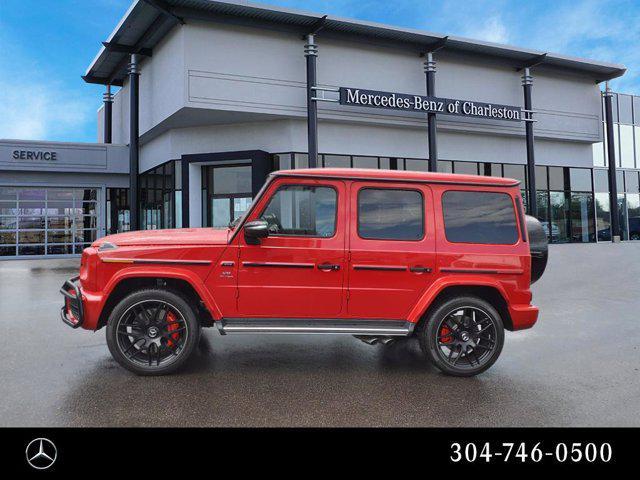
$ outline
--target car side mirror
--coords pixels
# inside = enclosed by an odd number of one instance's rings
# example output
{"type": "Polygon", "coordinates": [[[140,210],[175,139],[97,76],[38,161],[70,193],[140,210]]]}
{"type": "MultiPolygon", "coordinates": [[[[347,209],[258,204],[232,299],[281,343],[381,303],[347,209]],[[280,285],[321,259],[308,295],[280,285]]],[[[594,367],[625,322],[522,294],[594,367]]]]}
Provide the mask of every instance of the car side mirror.
{"type": "Polygon", "coordinates": [[[260,239],[268,237],[269,233],[268,226],[269,228],[268,222],[263,220],[255,220],[245,224],[244,229],[244,233],[245,239],[248,244],[256,245],[260,244],[260,239]]]}

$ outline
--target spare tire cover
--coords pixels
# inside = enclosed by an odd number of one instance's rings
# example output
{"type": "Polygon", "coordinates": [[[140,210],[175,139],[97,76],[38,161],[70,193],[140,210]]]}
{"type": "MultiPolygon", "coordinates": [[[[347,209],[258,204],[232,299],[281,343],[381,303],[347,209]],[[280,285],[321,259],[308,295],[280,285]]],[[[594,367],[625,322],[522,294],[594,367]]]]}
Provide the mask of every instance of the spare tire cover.
{"type": "Polygon", "coordinates": [[[531,284],[535,283],[543,274],[546,268],[548,257],[548,239],[545,230],[538,219],[532,216],[526,215],[526,224],[528,233],[531,257],[531,284]]]}

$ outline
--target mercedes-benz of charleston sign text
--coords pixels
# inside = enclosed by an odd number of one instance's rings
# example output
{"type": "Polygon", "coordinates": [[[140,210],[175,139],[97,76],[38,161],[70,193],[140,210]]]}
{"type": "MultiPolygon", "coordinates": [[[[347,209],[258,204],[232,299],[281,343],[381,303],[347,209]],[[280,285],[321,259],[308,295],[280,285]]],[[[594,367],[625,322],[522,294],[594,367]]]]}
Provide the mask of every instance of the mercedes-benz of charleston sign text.
{"type": "Polygon", "coordinates": [[[340,104],[376,108],[394,109],[430,113],[454,115],[490,119],[513,121],[522,121],[522,111],[520,107],[454,99],[432,97],[361,89],[355,88],[340,87],[340,104]]]}

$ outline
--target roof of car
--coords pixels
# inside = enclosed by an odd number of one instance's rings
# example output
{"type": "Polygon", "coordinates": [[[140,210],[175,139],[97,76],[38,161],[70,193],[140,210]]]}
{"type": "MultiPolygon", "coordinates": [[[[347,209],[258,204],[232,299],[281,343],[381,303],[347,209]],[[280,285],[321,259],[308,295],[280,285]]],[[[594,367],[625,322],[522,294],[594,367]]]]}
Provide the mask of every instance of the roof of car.
{"type": "Polygon", "coordinates": [[[315,177],[368,180],[385,181],[393,181],[427,183],[439,183],[504,187],[520,185],[520,181],[509,178],[446,173],[411,171],[376,169],[338,168],[309,168],[307,169],[283,170],[274,172],[270,175],[278,176],[315,177]]]}

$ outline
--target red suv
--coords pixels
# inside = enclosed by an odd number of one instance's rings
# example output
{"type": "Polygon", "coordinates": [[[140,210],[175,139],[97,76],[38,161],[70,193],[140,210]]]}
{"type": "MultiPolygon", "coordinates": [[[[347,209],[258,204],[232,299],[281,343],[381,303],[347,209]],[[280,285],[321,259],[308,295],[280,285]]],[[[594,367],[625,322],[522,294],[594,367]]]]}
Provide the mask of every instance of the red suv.
{"type": "Polygon", "coordinates": [[[129,232],[101,238],[83,252],[79,276],[67,281],[61,290],[66,300],[61,313],[64,323],[94,331],[106,326],[107,345],[116,361],[137,374],[154,375],[171,373],[185,363],[198,343],[201,327],[216,326],[221,334],[349,334],[371,344],[416,335],[427,358],[445,373],[460,376],[478,375],[497,360],[504,342],[504,329],[519,330],[534,326],[539,310],[531,304],[530,284],[543,274],[547,257],[546,235],[538,221],[524,215],[519,182],[511,179],[435,173],[353,169],[310,169],[273,172],[247,212],[226,229],[207,228],[129,232]]]}

